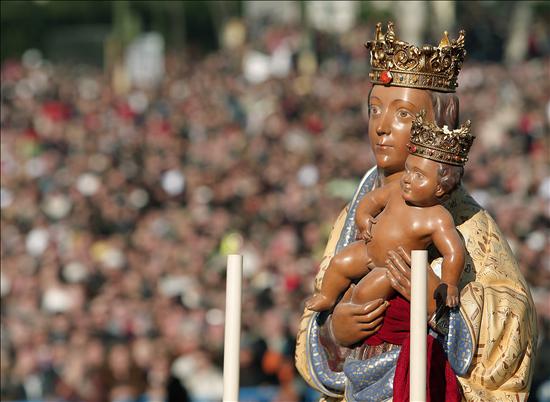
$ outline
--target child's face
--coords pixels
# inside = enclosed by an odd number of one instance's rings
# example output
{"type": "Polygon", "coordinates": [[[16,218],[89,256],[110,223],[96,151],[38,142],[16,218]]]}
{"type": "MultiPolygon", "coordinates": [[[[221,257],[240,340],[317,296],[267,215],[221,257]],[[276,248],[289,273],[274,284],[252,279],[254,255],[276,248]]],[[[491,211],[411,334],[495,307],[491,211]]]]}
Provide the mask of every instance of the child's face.
{"type": "Polygon", "coordinates": [[[440,163],[414,155],[409,155],[405,163],[405,171],[401,180],[402,197],[409,203],[416,206],[432,206],[440,203],[440,197],[445,194],[441,187],[439,173],[440,163]]]}

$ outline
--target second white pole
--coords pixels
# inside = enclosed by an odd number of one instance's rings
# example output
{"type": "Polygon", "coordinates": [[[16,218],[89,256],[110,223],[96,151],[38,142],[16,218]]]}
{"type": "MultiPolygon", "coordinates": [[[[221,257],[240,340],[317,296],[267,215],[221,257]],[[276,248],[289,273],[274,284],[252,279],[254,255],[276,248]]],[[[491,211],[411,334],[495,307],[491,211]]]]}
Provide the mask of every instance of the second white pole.
{"type": "Polygon", "coordinates": [[[426,402],[426,397],[427,350],[427,272],[428,266],[426,250],[412,250],[411,255],[411,304],[410,327],[410,402],[426,402]]]}
{"type": "Polygon", "coordinates": [[[223,398],[223,402],[238,402],[239,398],[239,369],[241,321],[242,281],[242,265],[243,259],[242,255],[228,255],[227,264],[226,293],[225,327],[224,340],[223,398]]]}

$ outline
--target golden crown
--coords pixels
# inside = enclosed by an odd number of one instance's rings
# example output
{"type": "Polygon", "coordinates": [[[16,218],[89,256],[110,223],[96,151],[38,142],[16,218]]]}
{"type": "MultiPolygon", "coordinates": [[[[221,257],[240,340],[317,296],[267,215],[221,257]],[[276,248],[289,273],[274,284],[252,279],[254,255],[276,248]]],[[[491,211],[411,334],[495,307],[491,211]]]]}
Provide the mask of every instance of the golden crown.
{"type": "Polygon", "coordinates": [[[471,123],[469,119],[461,127],[455,130],[449,130],[446,124],[442,129],[431,122],[425,121],[425,110],[423,110],[417,114],[411,128],[411,137],[408,146],[410,153],[429,159],[440,162],[454,165],[463,166],[468,159],[468,153],[475,138],[470,132],[471,123]]]}
{"type": "Polygon", "coordinates": [[[455,92],[457,85],[457,78],[466,54],[464,46],[464,31],[461,30],[456,40],[449,40],[446,30],[437,48],[426,44],[420,48],[397,39],[393,23],[389,21],[386,34],[382,34],[381,23],[376,24],[375,40],[366,42],[365,46],[370,52],[370,60],[372,71],[369,75],[373,84],[377,84],[428,89],[444,92],[455,92]]]}

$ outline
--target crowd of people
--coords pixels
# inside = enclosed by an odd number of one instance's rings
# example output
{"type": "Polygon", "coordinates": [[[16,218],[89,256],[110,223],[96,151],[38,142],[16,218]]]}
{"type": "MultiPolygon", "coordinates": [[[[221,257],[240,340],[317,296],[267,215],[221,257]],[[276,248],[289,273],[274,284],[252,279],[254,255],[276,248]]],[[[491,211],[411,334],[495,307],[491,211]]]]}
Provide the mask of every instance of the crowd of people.
{"type": "MultiPolygon", "coordinates": [[[[117,93],[109,75],[88,67],[53,65],[30,52],[21,60],[2,64],[1,111],[1,400],[59,398],[67,401],[192,400],[221,400],[225,290],[225,254],[244,254],[243,327],[240,358],[242,387],[276,385],[278,401],[302,401],[307,390],[293,367],[294,344],[304,300],[310,293],[331,225],[365,171],[375,164],[366,138],[366,99],[370,88],[367,58],[362,45],[372,29],[358,28],[324,48],[314,40],[314,53],[303,53],[297,46],[300,29],[272,28],[262,38],[266,54],[284,43],[292,53],[290,70],[258,82],[248,80],[242,70],[242,51],[221,50],[199,59],[177,55],[167,56],[165,77],[156,88],[131,87],[125,94],[117,93]]],[[[463,182],[475,199],[491,213],[506,236],[531,287],[540,321],[540,363],[534,379],[538,387],[549,373],[543,355],[550,353],[550,174],[548,167],[550,112],[550,59],[541,57],[513,66],[467,62],[460,77],[461,120],[472,119],[475,139],[463,182]]]]}

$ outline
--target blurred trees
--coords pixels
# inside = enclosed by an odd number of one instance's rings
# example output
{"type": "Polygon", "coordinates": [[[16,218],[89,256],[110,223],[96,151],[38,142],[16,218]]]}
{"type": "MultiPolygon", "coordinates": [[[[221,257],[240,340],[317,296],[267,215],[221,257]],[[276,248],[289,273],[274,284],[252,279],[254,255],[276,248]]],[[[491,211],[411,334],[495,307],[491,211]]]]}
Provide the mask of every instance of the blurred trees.
{"type": "MultiPolygon", "coordinates": [[[[56,48],[65,46],[71,36],[81,37],[77,31],[82,29],[90,31],[93,26],[95,32],[104,32],[98,39],[111,41],[125,45],[141,31],[157,31],[163,35],[169,47],[181,48],[184,44],[207,50],[217,48],[217,30],[228,16],[241,13],[240,1],[226,1],[222,2],[206,1],[154,1],[150,0],[134,1],[123,0],[117,1],[101,1],[83,0],[73,1],[59,0],[55,1],[45,0],[14,0],[0,2],[1,44],[0,56],[2,60],[11,57],[18,57],[28,48],[37,48],[45,52],[50,59],[50,53],[57,53],[56,48]]],[[[87,46],[81,46],[82,57],[86,58],[87,46]]],[[[63,56],[53,57],[54,61],[62,61],[63,56]]],[[[101,64],[101,59],[95,62],[101,64]]]]}
{"type": "Polygon", "coordinates": [[[85,1],[40,1],[21,0],[17,1],[0,1],[0,22],[1,26],[0,45],[0,56],[3,60],[8,57],[17,57],[28,48],[35,48],[46,50],[47,42],[57,29],[79,26],[102,25],[109,27],[111,20],[111,5],[107,2],[85,1]]]}
{"type": "MultiPolygon", "coordinates": [[[[99,65],[104,63],[103,44],[107,42],[107,52],[117,53],[116,46],[123,46],[140,32],[155,31],[163,35],[167,48],[174,49],[186,48],[203,52],[218,48],[220,35],[225,22],[232,17],[254,18],[250,12],[254,3],[241,0],[212,1],[156,0],[119,1],[65,0],[12,0],[0,2],[0,21],[1,25],[0,56],[2,60],[11,57],[18,57],[28,48],[39,48],[53,61],[93,61],[99,65]]],[[[460,28],[466,29],[470,58],[518,61],[533,54],[533,36],[538,47],[549,47],[548,40],[541,42],[540,38],[547,34],[550,23],[550,2],[541,1],[511,2],[488,1],[476,2],[447,1],[433,3],[425,1],[361,1],[356,9],[358,22],[386,21],[392,19],[397,23],[403,36],[409,41],[438,40],[443,27],[454,33],[460,28]],[[424,21],[420,27],[413,21],[424,21]]],[[[297,3],[302,14],[301,23],[307,23],[308,1],[300,0],[297,3]]],[[[269,17],[262,23],[276,19],[279,10],[269,17]]],[[[281,3],[271,2],[281,8],[281,3]]]]}

